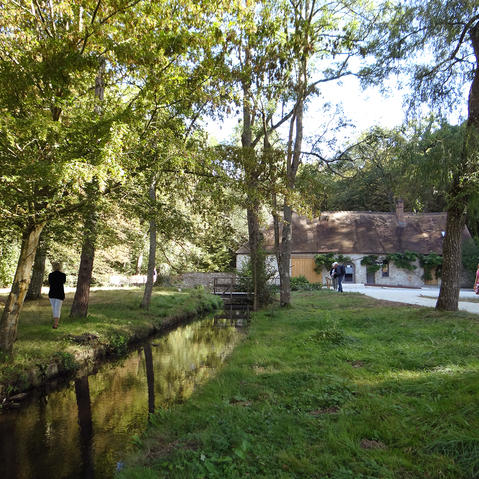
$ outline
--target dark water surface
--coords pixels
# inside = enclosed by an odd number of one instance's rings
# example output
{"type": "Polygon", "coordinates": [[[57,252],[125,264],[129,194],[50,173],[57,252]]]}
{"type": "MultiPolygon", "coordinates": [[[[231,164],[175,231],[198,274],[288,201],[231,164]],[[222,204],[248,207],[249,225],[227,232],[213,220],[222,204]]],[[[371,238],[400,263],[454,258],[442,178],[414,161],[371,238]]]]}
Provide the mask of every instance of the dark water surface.
{"type": "Polygon", "coordinates": [[[111,478],[132,445],[132,436],[143,433],[147,425],[149,412],[188,398],[197,385],[211,377],[240,339],[242,332],[227,320],[208,318],[178,328],[164,336],[154,338],[139,347],[122,361],[101,366],[98,372],[78,378],[53,391],[35,394],[18,409],[0,412],[0,479],[111,478]]]}

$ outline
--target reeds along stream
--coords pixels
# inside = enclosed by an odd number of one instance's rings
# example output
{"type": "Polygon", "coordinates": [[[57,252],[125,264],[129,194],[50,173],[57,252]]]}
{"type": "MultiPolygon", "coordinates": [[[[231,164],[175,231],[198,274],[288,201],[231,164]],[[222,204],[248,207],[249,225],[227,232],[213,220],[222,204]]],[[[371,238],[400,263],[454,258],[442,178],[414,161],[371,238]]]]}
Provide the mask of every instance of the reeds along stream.
{"type": "Polygon", "coordinates": [[[197,385],[210,377],[233,349],[242,334],[231,322],[212,318],[207,318],[176,329],[164,336],[151,339],[121,361],[104,365],[94,374],[81,376],[60,388],[50,392],[36,393],[18,409],[0,412],[0,479],[108,478],[113,476],[132,444],[132,437],[143,432],[147,425],[150,412],[188,398],[197,385]]]}

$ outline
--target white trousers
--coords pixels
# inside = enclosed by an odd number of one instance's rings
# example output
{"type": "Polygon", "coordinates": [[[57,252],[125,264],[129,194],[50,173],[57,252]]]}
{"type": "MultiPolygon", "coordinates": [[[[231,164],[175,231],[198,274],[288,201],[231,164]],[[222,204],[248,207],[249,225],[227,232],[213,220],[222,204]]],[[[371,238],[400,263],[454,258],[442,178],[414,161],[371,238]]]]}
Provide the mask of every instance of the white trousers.
{"type": "Polygon", "coordinates": [[[60,318],[61,313],[61,309],[63,301],[63,300],[58,299],[54,298],[49,298],[52,307],[53,317],[56,318],[60,318]]]}

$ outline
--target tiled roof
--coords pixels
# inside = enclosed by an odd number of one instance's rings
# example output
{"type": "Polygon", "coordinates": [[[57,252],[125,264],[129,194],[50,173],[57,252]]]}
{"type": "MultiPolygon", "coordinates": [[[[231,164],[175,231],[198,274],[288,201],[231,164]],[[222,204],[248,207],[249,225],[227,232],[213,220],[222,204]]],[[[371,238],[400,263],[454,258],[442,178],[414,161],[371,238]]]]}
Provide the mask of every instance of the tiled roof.
{"type": "MultiPolygon", "coordinates": [[[[383,254],[410,251],[426,254],[431,252],[442,254],[443,233],[446,225],[446,213],[404,213],[404,223],[400,224],[395,213],[344,211],[323,212],[319,218],[309,219],[293,213],[292,253],[326,253],[330,252],[346,254],[383,254]]],[[[273,252],[274,238],[272,225],[265,232],[265,247],[268,252],[273,252]]],[[[240,254],[249,252],[247,243],[236,252],[240,254]]],[[[464,229],[463,238],[471,238],[467,228],[464,229]]]]}

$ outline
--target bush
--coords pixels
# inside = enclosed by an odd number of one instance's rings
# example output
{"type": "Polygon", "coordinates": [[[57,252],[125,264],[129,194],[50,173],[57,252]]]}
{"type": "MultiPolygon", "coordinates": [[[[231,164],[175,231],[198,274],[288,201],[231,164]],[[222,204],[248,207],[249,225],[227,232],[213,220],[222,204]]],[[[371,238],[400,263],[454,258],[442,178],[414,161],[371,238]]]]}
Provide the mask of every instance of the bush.
{"type": "MultiPolygon", "coordinates": [[[[263,259],[263,270],[259,272],[259,290],[258,305],[265,305],[270,304],[276,291],[275,285],[270,282],[275,277],[276,272],[272,266],[267,264],[263,259]]],[[[252,276],[252,269],[251,260],[249,259],[238,272],[237,276],[238,288],[242,291],[253,293],[254,292],[254,288],[252,276]]]]}
{"type": "Polygon", "coordinates": [[[322,285],[319,283],[313,283],[309,282],[305,276],[302,275],[297,277],[292,277],[290,282],[292,291],[306,291],[317,290],[321,289],[322,285]]]}

